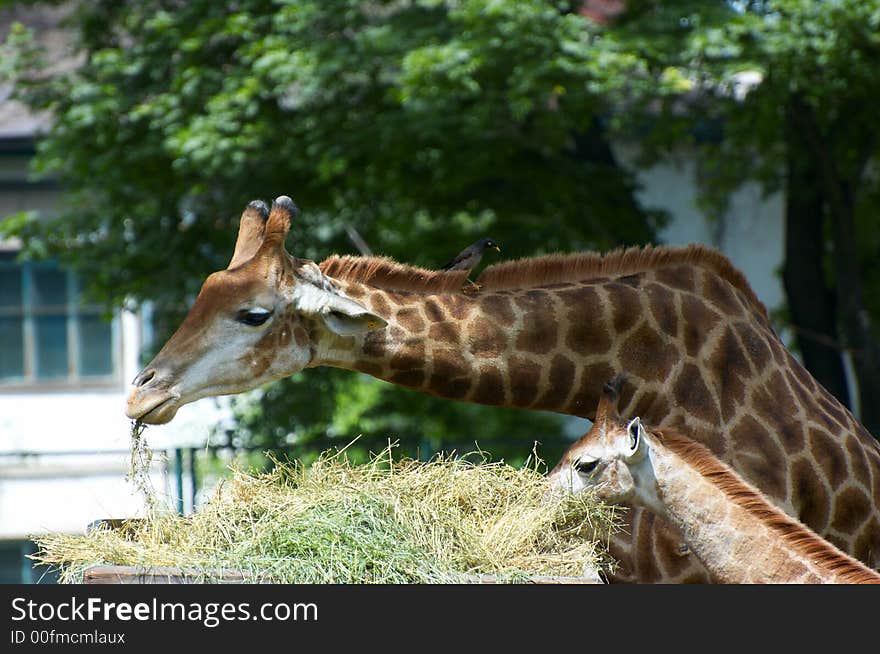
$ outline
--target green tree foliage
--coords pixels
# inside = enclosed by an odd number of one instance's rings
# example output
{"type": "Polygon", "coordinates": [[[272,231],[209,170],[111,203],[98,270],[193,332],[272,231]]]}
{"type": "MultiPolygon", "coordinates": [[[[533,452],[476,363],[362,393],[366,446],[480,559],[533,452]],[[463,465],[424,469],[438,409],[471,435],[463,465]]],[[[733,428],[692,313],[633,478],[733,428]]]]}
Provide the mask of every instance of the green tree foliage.
{"type": "MultiPolygon", "coordinates": [[[[130,1],[84,2],[70,20],[84,63],[73,75],[38,74],[22,33],[12,35],[20,57],[17,84],[24,100],[55,115],[53,131],[39,143],[38,169],[59,179],[67,193],[56,221],[7,220],[5,231],[23,236],[34,254],[55,256],[82,273],[94,295],[110,304],[151,300],[157,307],[159,343],[176,325],[206,274],[227,264],[238,214],[248,200],[290,194],[304,210],[287,244],[293,254],[319,260],[330,253],[352,251],[345,228],[354,227],[377,253],[435,268],[478,237],[491,236],[501,243],[505,257],[648,242],[663,218],[636,202],[634,179],[617,165],[607,141],[612,134],[638,140],[646,163],[684,146],[696,155],[706,212],[720,214],[731,191],[751,179],[787,192],[787,232],[804,238],[790,243],[786,271],[791,322],[853,351],[867,427],[880,434],[880,378],[873,316],[880,310],[876,161],[880,8],[876,0],[718,0],[627,0],[625,14],[601,27],[578,13],[580,2],[473,0],[130,1]],[[804,305],[790,290],[806,279],[823,287],[804,305]],[[762,82],[750,90],[741,85],[743,71],[759,72],[762,82]]],[[[230,439],[265,446],[345,441],[361,432],[377,448],[389,436],[424,451],[477,442],[498,456],[523,456],[538,439],[550,461],[563,445],[556,416],[444,402],[345,371],[313,370],[263,389],[256,402],[239,403],[239,424],[230,439]]],[[[833,361],[828,376],[809,366],[830,389],[841,364],[834,346],[821,355],[833,361]]]]}
{"type": "MultiPolygon", "coordinates": [[[[54,220],[18,221],[14,230],[36,251],[53,255],[80,272],[95,296],[109,303],[153,301],[159,321],[159,344],[176,324],[207,273],[225,266],[231,253],[238,215],[248,200],[290,194],[304,211],[287,244],[294,255],[319,260],[329,253],[351,251],[345,227],[355,227],[375,252],[420,265],[437,268],[476,238],[489,235],[501,242],[505,257],[649,242],[661,217],[637,204],[633,179],[613,159],[602,120],[614,102],[606,93],[634,62],[629,53],[595,47],[598,28],[565,3],[491,0],[366,2],[359,0],[129,2],[101,1],[82,3],[70,19],[84,63],[72,74],[35,73],[23,50],[17,85],[25,101],[54,115],[52,132],[38,143],[37,170],[57,177],[65,190],[64,206],[54,220]]],[[[551,444],[550,459],[563,447],[559,417],[435,400],[351,373],[317,369],[265,389],[258,404],[239,404],[241,423],[232,438],[267,445],[366,435],[383,444],[388,436],[427,449],[478,443],[496,456],[523,457],[537,440],[551,444]]]]}

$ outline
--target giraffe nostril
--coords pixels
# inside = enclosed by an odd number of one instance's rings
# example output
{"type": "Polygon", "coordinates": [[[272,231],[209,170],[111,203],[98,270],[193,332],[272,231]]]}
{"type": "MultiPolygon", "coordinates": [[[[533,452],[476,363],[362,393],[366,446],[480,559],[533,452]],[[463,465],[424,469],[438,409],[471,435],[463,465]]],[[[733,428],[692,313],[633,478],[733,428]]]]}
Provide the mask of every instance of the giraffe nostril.
{"type": "Polygon", "coordinates": [[[153,369],[145,369],[139,373],[133,381],[133,385],[139,387],[143,387],[149,385],[154,379],[156,375],[156,371],[153,369]]]}

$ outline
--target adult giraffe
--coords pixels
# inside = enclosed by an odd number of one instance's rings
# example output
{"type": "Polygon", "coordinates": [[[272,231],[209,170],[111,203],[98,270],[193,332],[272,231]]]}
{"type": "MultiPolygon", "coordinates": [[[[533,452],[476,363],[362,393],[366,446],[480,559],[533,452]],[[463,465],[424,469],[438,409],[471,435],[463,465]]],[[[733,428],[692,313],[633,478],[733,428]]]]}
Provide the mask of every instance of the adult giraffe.
{"type": "MultiPolygon", "coordinates": [[[[480,292],[461,292],[467,271],[434,272],[398,264],[386,258],[331,257],[320,264],[291,257],[283,247],[296,207],[283,195],[268,209],[262,202],[251,202],[242,215],[237,242],[228,269],[209,275],[187,317],[153,360],[136,376],[128,398],[127,415],[157,425],[171,420],[181,405],[206,396],[241,392],[312,366],[327,365],[361,371],[400,385],[449,398],[486,404],[523,407],[593,417],[603,384],[618,370],[627,370],[635,390],[621,395],[620,412],[639,416],[659,428],[680,428],[707,446],[784,510],[848,553],[876,568],[880,561],[880,445],[786,350],[770,327],[766,312],[740,272],[721,254],[706,247],[631,249],[608,254],[555,255],[489,266],[479,278],[480,292]]],[[[705,570],[692,556],[680,556],[677,533],[651,513],[637,508],[630,512],[630,533],[612,541],[612,553],[622,562],[616,580],[677,582],[709,580],[705,570]]]]}
{"type": "Polygon", "coordinates": [[[638,417],[624,421],[616,411],[616,399],[624,379],[617,377],[605,385],[592,428],[567,451],[549,477],[554,488],[574,493],[591,488],[599,499],[612,503],[630,502],[646,508],[676,526],[685,543],[718,583],[817,583],[840,584],[861,583],[880,584],[880,574],[842,552],[769,502],[758,489],[749,484],[702,445],[673,430],[646,429],[638,417]]]}

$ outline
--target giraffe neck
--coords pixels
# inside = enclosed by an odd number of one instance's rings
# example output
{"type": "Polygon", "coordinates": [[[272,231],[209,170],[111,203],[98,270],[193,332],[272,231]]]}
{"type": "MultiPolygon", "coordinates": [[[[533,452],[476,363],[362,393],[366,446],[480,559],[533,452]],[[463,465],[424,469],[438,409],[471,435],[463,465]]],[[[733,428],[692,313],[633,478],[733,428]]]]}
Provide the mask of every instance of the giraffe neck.
{"type": "Polygon", "coordinates": [[[567,284],[555,289],[540,288],[472,293],[455,292],[428,294],[382,290],[346,281],[340,285],[346,293],[388,320],[387,328],[354,340],[330,337],[320,342],[310,365],[328,365],[361,371],[393,383],[448,398],[484,404],[538,409],[587,416],[595,406],[604,372],[609,369],[608,353],[609,335],[601,324],[587,319],[572,325],[558,296],[563,290],[578,296],[578,314],[590,315],[601,311],[598,291],[585,285],[567,284]]]}
{"type": "MultiPolygon", "coordinates": [[[[696,557],[700,559],[718,583],[848,583],[859,582],[880,583],[880,575],[835,548],[775,507],[755,488],[744,481],[730,468],[711,455],[706,449],[694,444],[683,446],[690,454],[683,456],[653,438],[647,459],[641,466],[650,470],[653,492],[645,490],[650,484],[643,483],[637,486],[638,501],[658,512],[676,527],[696,557]]],[[[644,469],[633,476],[646,477],[644,469]]]]}

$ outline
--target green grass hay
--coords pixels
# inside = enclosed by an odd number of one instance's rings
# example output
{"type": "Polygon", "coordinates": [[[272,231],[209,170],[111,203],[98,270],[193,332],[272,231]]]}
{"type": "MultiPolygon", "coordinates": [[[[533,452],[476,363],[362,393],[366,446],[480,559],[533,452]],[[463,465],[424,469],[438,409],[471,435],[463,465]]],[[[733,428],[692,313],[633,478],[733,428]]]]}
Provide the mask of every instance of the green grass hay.
{"type": "Polygon", "coordinates": [[[60,569],[62,582],[81,582],[86,568],[95,565],[124,565],[151,568],[170,566],[194,571],[198,581],[211,582],[213,569],[242,571],[250,580],[280,583],[454,583],[473,580],[474,576],[495,575],[501,581],[523,581],[529,576],[587,577],[612,565],[602,545],[620,520],[614,507],[601,504],[588,495],[566,497],[549,494],[546,478],[530,466],[517,469],[502,463],[470,462],[462,458],[438,457],[428,462],[392,461],[390,448],[365,464],[355,465],[343,454],[325,455],[309,466],[279,461],[270,473],[250,473],[237,469],[192,516],[182,517],[148,502],[147,518],[118,529],[98,528],[83,535],[51,534],[34,537],[39,549],[34,560],[60,569]]]}

